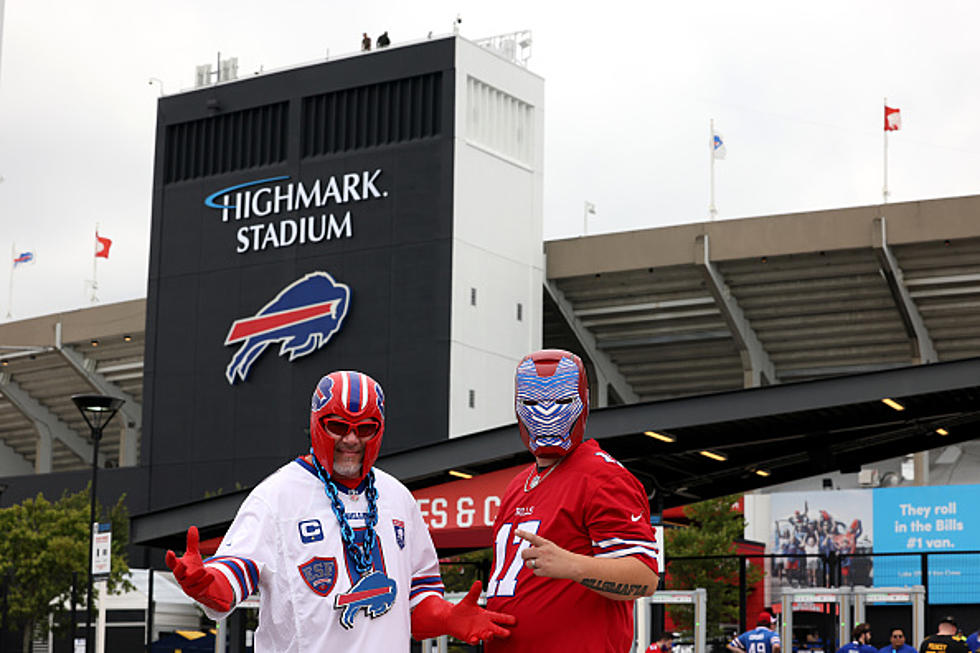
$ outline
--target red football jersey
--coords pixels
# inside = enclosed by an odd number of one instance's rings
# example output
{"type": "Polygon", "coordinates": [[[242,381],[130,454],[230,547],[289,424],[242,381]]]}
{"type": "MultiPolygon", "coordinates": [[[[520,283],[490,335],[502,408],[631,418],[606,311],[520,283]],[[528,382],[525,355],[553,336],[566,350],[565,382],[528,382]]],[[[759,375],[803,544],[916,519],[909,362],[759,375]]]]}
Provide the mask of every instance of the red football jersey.
{"type": "Polygon", "coordinates": [[[588,440],[543,473],[537,487],[531,487],[536,471],[534,464],[510,481],[494,524],[494,570],[487,587],[488,609],[513,615],[518,619],[508,639],[495,639],[485,644],[487,653],[540,653],[544,651],[578,651],[622,653],[630,649],[633,637],[633,601],[612,601],[574,581],[536,576],[523,563],[520,552],[530,544],[513,534],[518,529],[533,532],[572,552],[598,557],[635,556],[657,572],[656,545],[645,491],[639,481],[615,459],[601,449],[594,440],[588,440]]]}

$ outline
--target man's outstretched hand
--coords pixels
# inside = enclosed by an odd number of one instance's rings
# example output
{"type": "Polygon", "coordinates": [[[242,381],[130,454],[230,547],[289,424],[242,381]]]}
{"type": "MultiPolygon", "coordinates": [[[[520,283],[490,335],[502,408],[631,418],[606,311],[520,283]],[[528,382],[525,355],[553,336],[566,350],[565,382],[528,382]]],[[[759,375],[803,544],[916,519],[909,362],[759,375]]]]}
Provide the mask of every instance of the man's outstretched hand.
{"type": "Polygon", "coordinates": [[[204,567],[202,558],[199,551],[199,533],[195,525],[188,528],[186,551],[179,559],[171,549],[166,552],[166,563],[186,594],[209,608],[221,612],[226,612],[230,610],[234,598],[231,586],[223,574],[216,570],[204,567]]]}
{"type": "Polygon", "coordinates": [[[476,644],[481,640],[489,640],[495,637],[504,638],[509,637],[510,631],[503,626],[513,626],[517,619],[511,615],[486,610],[476,604],[482,589],[481,581],[475,581],[466,595],[459,603],[454,605],[437,596],[430,596],[417,605],[412,614],[412,633],[416,640],[421,640],[447,634],[470,644],[476,644]]]}
{"type": "Polygon", "coordinates": [[[465,597],[457,604],[450,609],[450,634],[457,638],[470,644],[475,644],[481,640],[488,640],[494,637],[505,638],[510,635],[510,631],[501,625],[513,626],[516,622],[516,618],[511,615],[490,611],[479,607],[477,602],[482,590],[482,584],[478,579],[473,584],[465,597]]]}

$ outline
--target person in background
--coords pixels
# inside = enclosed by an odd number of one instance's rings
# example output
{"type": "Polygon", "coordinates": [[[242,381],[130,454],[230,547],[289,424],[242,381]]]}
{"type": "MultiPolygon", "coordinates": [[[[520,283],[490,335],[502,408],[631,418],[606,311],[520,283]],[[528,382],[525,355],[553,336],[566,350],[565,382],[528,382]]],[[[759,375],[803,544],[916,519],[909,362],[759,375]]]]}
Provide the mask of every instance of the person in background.
{"type": "Polygon", "coordinates": [[[376,39],[376,45],[378,49],[387,48],[390,44],[390,39],[386,30],[376,39]]]}
{"type": "Polygon", "coordinates": [[[772,617],[769,612],[762,611],[758,615],[756,628],[747,631],[737,636],[726,645],[727,649],[733,653],[781,653],[781,641],[779,635],[771,629],[772,617]]]}
{"type": "Polygon", "coordinates": [[[980,630],[976,630],[968,636],[967,636],[966,640],[966,644],[971,653],[978,653],[980,650],[980,630]]]}
{"type": "Polygon", "coordinates": [[[371,51],[371,40],[369,36],[364,32],[361,44],[361,51],[371,51]]]}
{"type": "Polygon", "coordinates": [[[657,640],[650,644],[644,653],[670,653],[672,646],[673,638],[672,634],[666,632],[661,634],[657,640]]]}
{"type": "Polygon", "coordinates": [[[926,637],[920,645],[919,649],[920,653],[970,653],[966,644],[967,639],[958,633],[958,626],[953,616],[947,616],[940,620],[936,634],[926,637]]]}
{"type": "Polygon", "coordinates": [[[893,627],[891,630],[889,644],[879,650],[879,653],[916,653],[916,649],[907,643],[905,634],[903,629],[899,627],[893,627]]]}
{"type": "Polygon", "coordinates": [[[839,648],[837,653],[878,653],[877,649],[870,645],[872,634],[870,625],[866,623],[859,623],[852,631],[852,641],[839,648]]]}

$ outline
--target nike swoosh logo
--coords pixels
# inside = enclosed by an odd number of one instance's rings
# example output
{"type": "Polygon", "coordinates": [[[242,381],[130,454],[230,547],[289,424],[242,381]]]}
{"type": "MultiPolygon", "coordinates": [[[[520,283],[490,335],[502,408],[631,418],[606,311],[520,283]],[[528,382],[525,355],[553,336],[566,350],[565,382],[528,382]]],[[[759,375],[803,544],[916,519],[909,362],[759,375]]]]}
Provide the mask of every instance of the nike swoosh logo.
{"type": "Polygon", "coordinates": [[[631,515],[631,521],[636,522],[640,520],[642,516],[643,515],[631,515]]]}

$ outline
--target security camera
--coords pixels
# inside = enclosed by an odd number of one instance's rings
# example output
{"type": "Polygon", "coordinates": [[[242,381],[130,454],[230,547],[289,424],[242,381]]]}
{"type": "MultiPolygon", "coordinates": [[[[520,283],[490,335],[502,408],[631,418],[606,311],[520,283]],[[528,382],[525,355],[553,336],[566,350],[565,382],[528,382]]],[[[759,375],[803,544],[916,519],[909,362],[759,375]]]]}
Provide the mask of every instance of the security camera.
{"type": "Polygon", "coordinates": [[[462,19],[460,15],[457,15],[456,19],[456,23],[459,24],[463,23],[462,22],[462,19]]]}

